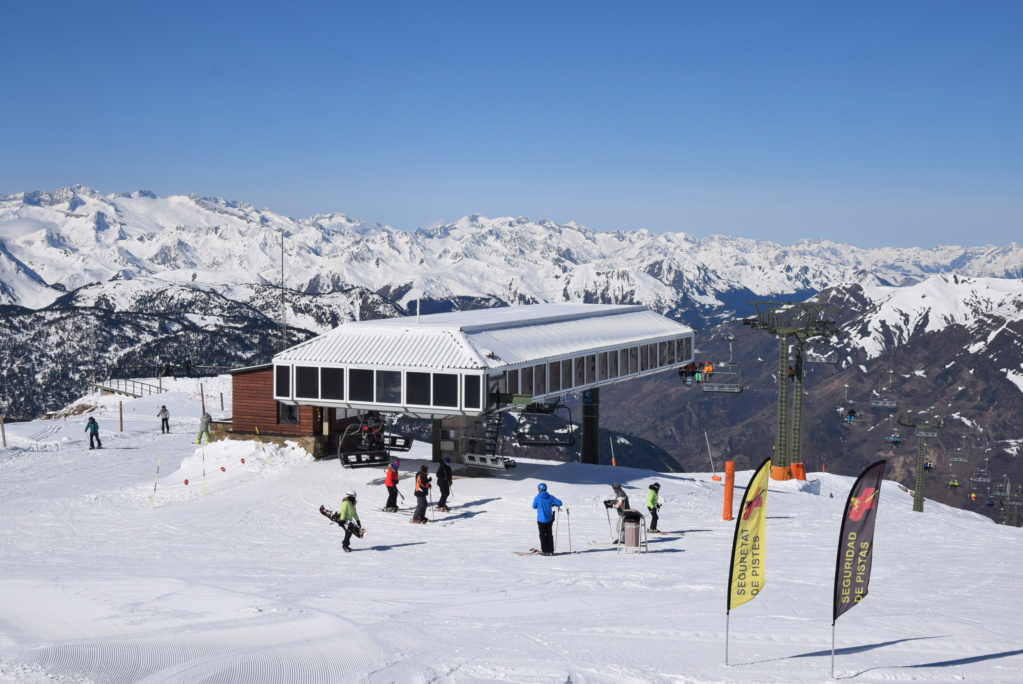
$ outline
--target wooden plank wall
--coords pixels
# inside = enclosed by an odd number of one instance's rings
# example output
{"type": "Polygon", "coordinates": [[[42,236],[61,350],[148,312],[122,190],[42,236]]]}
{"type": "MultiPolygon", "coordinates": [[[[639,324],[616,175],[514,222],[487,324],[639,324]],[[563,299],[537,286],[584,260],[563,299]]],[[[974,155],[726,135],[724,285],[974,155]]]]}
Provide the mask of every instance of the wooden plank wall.
{"type": "Polygon", "coordinates": [[[306,436],[315,435],[322,431],[322,423],[318,419],[321,409],[310,406],[299,406],[299,420],[298,424],[278,423],[278,406],[273,397],[273,368],[233,374],[233,423],[232,430],[239,432],[253,432],[257,426],[261,434],[306,436]]]}

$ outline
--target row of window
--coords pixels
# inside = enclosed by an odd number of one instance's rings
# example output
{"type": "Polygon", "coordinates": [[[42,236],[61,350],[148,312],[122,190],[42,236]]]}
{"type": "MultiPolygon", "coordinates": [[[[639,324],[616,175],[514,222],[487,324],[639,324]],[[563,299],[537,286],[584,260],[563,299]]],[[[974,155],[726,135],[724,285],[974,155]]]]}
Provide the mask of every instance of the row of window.
{"type": "MultiPolygon", "coordinates": [[[[292,399],[291,384],[294,379],[294,398],[298,399],[478,410],[482,408],[482,379],[480,375],[310,366],[294,366],[275,366],[275,397],[292,399]]],[[[692,336],[598,353],[509,370],[499,379],[491,378],[491,392],[529,395],[535,397],[557,394],[596,383],[689,362],[692,358],[692,336]]]]}
{"type": "MultiPolygon", "coordinates": [[[[294,399],[338,401],[342,402],[426,406],[453,408],[480,409],[482,405],[482,376],[441,373],[308,366],[294,366],[294,399]],[[462,394],[459,402],[460,376],[462,394]]],[[[275,397],[291,398],[291,366],[275,366],[275,397]]]]}
{"type": "Polygon", "coordinates": [[[507,371],[504,386],[501,391],[513,394],[523,394],[537,397],[569,391],[574,388],[688,362],[692,359],[692,336],[588,355],[507,371]]]}

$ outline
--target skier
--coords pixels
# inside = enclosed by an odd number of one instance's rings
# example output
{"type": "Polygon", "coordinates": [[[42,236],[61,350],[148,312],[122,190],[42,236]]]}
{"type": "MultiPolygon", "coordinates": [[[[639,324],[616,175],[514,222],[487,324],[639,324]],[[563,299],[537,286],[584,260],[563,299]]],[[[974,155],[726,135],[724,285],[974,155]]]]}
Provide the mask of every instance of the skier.
{"type": "Polygon", "coordinates": [[[210,440],[210,435],[209,430],[212,418],[208,412],[204,412],[201,417],[199,423],[199,432],[196,444],[201,444],[204,433],[208,444],[210,440]]]}
{"type": "Polygon", "coordinates": [[[411,522],[416,523],[425,523],[429,521],[426,516],[427,502],[427,497],[429,492],[431,479],[428,474],[427,466],[424,464],[420,468],[416,476],[415,495],[417,499],[417,504],[411,522]]]}
{"type": "Polygon", "coordinates": [[[388,466],[385,476],[385,483],[388,493],[388,497],[384,509],[385,512],[395,512],[398,510],[397,503],[398,492],[397,487],[399,476],[398,472],[399,462],[396,460],[388,466]]]}
{"type": "Polygon", "coordinates": [[[856,419],[857,412],[853,409],[850,408],[847,413],[846,422],[850,423],[854,423],[856,419]]]}
{"type": "Polygon", "coordinates": [[[625,511],[630,509],[628,496],[624,491],[620,483],[616,482],[612,484],[615,496],[613,506],[617,511],[619,518],[619,539],[617,543],[624,544],[624,521],[625,511]]]}
{"type": "Polygon", "coordinates": [[[543,556],[554,556],[554,538],[552,532],[554,517],[553,507],[560,507],[562,502],[548,493],[546,484],[540,483],[537,487],[538,493],[535,497],[532,506],[537,512],[537,522],[540,540],[540,550],[543,556]]]}
{"type": "Polygon", "coordinates": [[[94,448],[94,439],[96,448],[102,449],[102,444],[99,435],[99,427],[94,417],[90,417],[87,422],[84,430],[89,433],[89,448],[90,450],[94,448]]]}
{"type": "Polygon", "coordinates": [[[169,427],[169,412],[165,406],[161,406],[161,408],[157,415],[161,420],[161,432],[162,434],[170,432],[169,427]]]}
{"type": "Polygon", "coordinates": [[[649,486],[647,498],[647,507],[651,515],[651,526],[648,531],[656,533],[660,531],[657,529],[658,519],[658,512],[661,506],[659,495],[660,484],[655,482],[649,486]]]}
{"type": "Polygon", "coordinates": [[[356,500],[357,494],[355,490],[348,490],[343,500],[339,513],[341,521],[341,525],[345,531],[345,535],[342,543],[342,547],[345,552],[350,552],[350,540],[354,530],[361,526],[356,507],[356,500]],[[353,521],[355,527],[351,526],[353,521]]]}
{"type": "Polygon", "coordinates": [[[451,461],[450,457],[445,457],[437,469],[436,474],[437,483],[440,491],[440,496],[436,508],[439,511],[446,512],[450,510],[446,504],[450,491],[450,487],[453,480],[452,471],[449,465],[451,461]]]}

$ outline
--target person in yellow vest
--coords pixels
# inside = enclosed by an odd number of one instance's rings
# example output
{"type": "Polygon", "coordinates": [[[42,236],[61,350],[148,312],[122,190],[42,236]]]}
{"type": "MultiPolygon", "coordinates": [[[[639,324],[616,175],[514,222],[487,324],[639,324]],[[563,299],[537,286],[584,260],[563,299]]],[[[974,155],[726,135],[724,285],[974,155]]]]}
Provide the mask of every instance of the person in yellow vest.
{"type": "Polygon", "coordinates": [[[345,535],[342,543],[342,547],[345,552],[350,552],[350,540],[353,533],[360,532],[361,525],[356,508],[357,491],[353,490],[348,490],[343,500],[339,513],[341,524],[345,531],[345,535]]]}
{"type": "Polygon", "coordinates": [[[651,515],[651,526],[648,531],[656,533],[660,531],[657,529],[658,521],[658,512],[661,506],[659,495],[660,484],[656,482],[649,486],[647,497],[647,508],[651,515]]]}

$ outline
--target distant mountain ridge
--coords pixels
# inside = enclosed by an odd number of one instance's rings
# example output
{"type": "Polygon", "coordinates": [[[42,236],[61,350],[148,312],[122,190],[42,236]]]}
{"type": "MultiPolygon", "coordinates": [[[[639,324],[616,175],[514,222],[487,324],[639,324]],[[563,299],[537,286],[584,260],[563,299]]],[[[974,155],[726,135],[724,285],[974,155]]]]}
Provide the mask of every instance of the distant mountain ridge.
{"type": "Polygon", "coordinates": [[[976,277],[1015,278],[1023,277],[1023,248],[1013,243],[1007,246],[863,249],[822,240],[803,240],[788,246],[760,240],[719,236],[698,239],[683,233],[653,234],[646,230],[599,232],[578,224],[473,215],[443,226],[407,232],[333,213],[297,220],[240,202],[186,195],[159,197],[148,191],[102,195],[83,186],[0,196],[0,302],[38,310],[52,304],[66,292],[97,284],[116,291],[119,282],[143,279],[156,290],[168,283],[192,285],[251,302],[239,288],[280,284],[280,236],[284,234],[287,289],[313,295],[338,293],[356,288],[374,293],[405,309],[420,299],[425,310],[542,301],[634,302],[698,325],[742,315],[751,299],[807,296],[843,281],[902,286],[941,272],[976,277]]]}

